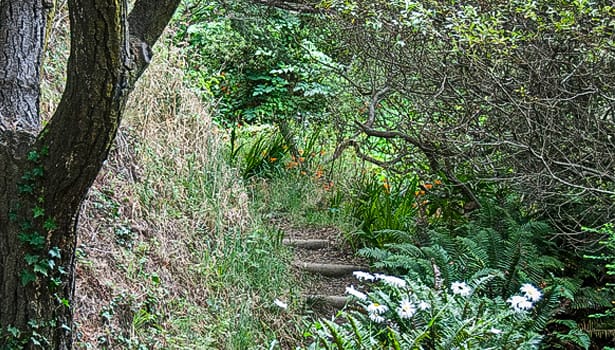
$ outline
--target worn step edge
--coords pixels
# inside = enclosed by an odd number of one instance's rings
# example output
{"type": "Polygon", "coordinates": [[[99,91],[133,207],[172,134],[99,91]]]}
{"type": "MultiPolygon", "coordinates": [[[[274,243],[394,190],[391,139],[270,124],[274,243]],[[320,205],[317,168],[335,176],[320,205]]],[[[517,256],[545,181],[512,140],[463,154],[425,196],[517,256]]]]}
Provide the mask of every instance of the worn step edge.
{"type": "Polygon", "coordinates": [[[306,239],[308,240],[300,239],[284,239],[283,242],[284,245],[305,249],[314,250],[320,249],[328,247],[330,243],[328,240],[318,239],[306,239]]]}
{"type": "Polygon", "coordinates": [[[344,307],[349,299],[345,296],[323,295],[308,295],[305,297],[308,304],[325,304],[335,308],[339,308],[340,309],[344,307]]]}
{"type": "Polygon", "coordinates": [[[339,277],[349,275],[356,271],[363,271],[368,268],[365,266],[338,264],[314,263],[304,262],[294,264],[304,271],[330,277],[339,277]]]}

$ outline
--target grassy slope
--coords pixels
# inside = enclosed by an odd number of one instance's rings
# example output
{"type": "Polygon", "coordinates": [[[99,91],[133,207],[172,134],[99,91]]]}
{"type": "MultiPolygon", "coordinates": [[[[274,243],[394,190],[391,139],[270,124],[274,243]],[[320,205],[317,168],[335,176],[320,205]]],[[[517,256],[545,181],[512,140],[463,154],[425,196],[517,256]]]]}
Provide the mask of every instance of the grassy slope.
{"type": "MultiPolygon", "coordinates": [[[[289,347],[297,336],[296,317],[289,312],[281,312],[272,304],[275,298],[294,301],[297,285],[287,268],[289,254],[280,244],[280,234],[261,223],[254,211],[248,188],[233,169],[226,164],[222,143],[223,134],[211,123],[209,107],[183,85],[180,51],[161,44],[155,60],[140,82],[132,98],[115,146],[84,203],[81,216],[75,309],[77,348],[105,349],[236,349],[267,348],[279,341],[289,347]]],[[[62,91],[63,60],[66,56],[66,33],[57,25],[45,69],[43,112],[49,116],[62,91]]]]}

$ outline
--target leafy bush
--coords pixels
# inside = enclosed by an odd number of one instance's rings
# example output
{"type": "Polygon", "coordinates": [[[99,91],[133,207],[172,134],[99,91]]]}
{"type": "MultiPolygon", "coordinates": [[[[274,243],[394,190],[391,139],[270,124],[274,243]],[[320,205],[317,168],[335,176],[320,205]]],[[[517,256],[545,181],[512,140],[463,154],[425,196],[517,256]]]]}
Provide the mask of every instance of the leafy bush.
{"type": "Polygon", "coordinates": [[[323,118],[327,99],[332,93],[331,77],[329,65],[333,64],[330,58],[319,49],[320,33],[325,28],[309,27],[304,24],[311,19],[298,14],[245,2],[212,0],[208,1],[189,1],[182,16],[182,24],[179,29],[177,39],[179,43],[188,44],[192,53],[188,68],[190,81],[206,95],[217,101],[219,121],[226,126],[234,122],[273,122],[295,117],[301,122],[312,123],[323,118]]]}
{"type": "Polygon", "coordinates": [[[338,120],[344,143],[361,151],[360,158],[404,172],[420,171],[427,174],[445,174],[466,201],[477,201],[477,189],[487,182],[515,190],[522,195],[525,204],[541,215],[560,231],[570,233],[568,244],[576,249],[585,247],[595,236],[581,234],[580,225],[592,226],[609,221],[615,204],[614,143],[615,128],[614,85],[615,44],[612,29],[615,24],[615,9],[610,2],[544,0],[539,2],[523,0],[503,1],[451,1],[352,0],[322,2],[330,19],[340,30],[334,32],[334,38],[341,46],[339,58],[346,66],[339,72],[348,78],[348,90],[365,103],[365,111],[338,120]]]}

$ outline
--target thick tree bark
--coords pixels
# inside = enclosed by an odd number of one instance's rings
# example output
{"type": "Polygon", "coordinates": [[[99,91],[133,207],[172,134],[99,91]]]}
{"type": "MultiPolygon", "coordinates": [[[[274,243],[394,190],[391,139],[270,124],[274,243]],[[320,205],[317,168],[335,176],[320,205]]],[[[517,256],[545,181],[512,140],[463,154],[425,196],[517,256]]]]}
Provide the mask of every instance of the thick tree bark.
{"type": "Polygon", "coordinates": [[[41,64],[48,7],[43,0],[2,0],[0,8],[0,102],[0,130],[19,130],[31,133],[37,133],[40,127],[39,108],[39,102],[40,90],[39,85],[41,64]]]}
{"type": "Polygon", "coordinates": [[[130,17],[125,0],[69,0],[71,28],[71,52],[68,64],[66,88],[60,104],[47,126],[40,133],[38,109],[40,59],[44,42],[45,8],[43,0],[11,0],[0,3],[0,59],[10,63],[4,71],[0,65],[0,86],[8,87],[7,94],[0,93],[0,257],[0,301],[0,347],[33,348],[38,342],[46,349],[70,349],[72,345],[72,313],[70,305],[74,291],[74,259],[76,239],[76,224],[80,204],[102,165],[117,131],[128,95],[150,60],[152,46],[158,38],[178,5],[180,0],[138,0],[130,17]],[[20,26],[30,35],[28,42],[14,39],[20,26]]]}

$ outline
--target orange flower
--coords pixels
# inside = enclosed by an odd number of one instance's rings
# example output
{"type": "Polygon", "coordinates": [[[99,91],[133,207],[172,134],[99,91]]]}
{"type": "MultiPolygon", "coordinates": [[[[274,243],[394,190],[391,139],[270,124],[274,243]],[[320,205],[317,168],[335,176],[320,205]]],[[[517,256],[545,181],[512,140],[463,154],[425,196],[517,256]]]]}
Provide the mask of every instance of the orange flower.
{"type": "Polygon", "coordinates": [[[272,157],[271,158],[270,156],[269,161],[273,163],[274,162],[278,160],[278,158],[272,157]]]}
{"type": "Polygon", "coordinates": [[[429,183],[427,183],[423,185],[425,188],[425,189],[429,190],[433,188],[433,185],[429,183]]]}
{"type": "Polygon", "coordinates": [[[305,158],[303,157],[299,157],[299,162],[301,163],[305,162],[305,158]]]}
{"type": "Polygon", "coordinates": [[[301,175],[307,175],[306,171],[301,171],[301,175]]]}
{"type": "Polygon", "coordinates": [[[334,184],[334,182],[332,181],[328,181],[330,182],[325,183],[322,185],[323,189],[325,189],[327,191],[331,190],[333,188],[334,184]]]}
{"type": "Polygon", "coordinates": [[[294,161],[291,161],[287,163],[286,166],[287,169],[292,169],[298,166],[298,163],[294,161]]]}
{"type": "Polygon", "coordinates": [[[426,192],[423,190],[419,190],[421,191],[415,191],[415,196],[420,196],[425,195],[426,192]]]}
{"type": "Polygon", "coordinates": [[[386,192],[386,193],[390,193],[390,189],[391,187],[387,180],[385,179],[384,178],[383,186],[386,192]]]}
{"type": "Polygon", "coordinates": [[[441,185],[442,183],[442,181],[438,179],[437,179],[434,181],[435,185],[441,185]]]}
{"type": "Polygon", "coordinates": [[[323,170],[320,168],[318,169],[317,169],[315,173],[315,177],[318,179],[322,177],[324,174],[323,170]]]}

